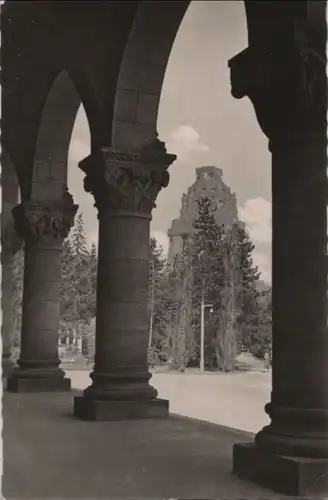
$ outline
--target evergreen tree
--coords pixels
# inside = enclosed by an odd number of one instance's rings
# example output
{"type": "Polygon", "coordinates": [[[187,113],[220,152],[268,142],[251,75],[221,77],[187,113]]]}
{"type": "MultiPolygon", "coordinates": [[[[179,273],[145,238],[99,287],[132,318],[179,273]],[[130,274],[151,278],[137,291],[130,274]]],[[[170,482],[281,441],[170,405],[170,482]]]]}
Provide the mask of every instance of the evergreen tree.
{"type": "Polygon", "coordinates": [[[194,353],[194,343],[192,323],[192,294],[193,282],[191,242],[189,238],[184,238],[182,250],[180,254],[176,256],[173,269],[168,274],[168,284],[165,307],[171,317],[167,324],[167,333],[169,334],[167,338],[168,357],[171,368],[184,371],[194,353]]]}
{"type": "Polygon", "coordinates": [[[13,297],[12,303],[13,313],[13,328],[12,347],[17,349],[20,345],[21,335],[22,307],[23,293],[24,265],[24,250],[22,249],[15,253],[12,266],[13,272],[13,291],[12,289],[13,297]]]}
{"type": "Polygon", "coordinates": [[[257,284],[260,277],[260,273],[257,266],[253,265],[252,254],[254,247],[247,232],[243,227],[237,228],[238,240],[236,252],[238,253],[239,261],[240,283],[238,294],[238,304],[239,308],[238,321],[238,341],[252,350],[251,346],[253,341],[259,336],[261,337],[261,332],[262,314],[265,308],[262,295],[259,291],[257,284]]]}
{"type": "Polygon", "coordinates": [[[268,287],[260,293],[258,293],[258,297],[256,303],[256,310],[253,305],[253,320],[249,322],[243,332],[242,343],[249,351],[253,355],[258,358],[263,359],[266,352],[271,356],[272,328],[272,297],[271,288],[268,287]]]}
{"type": "Polygon", "coordinates": [[[159,246],[156,239],[151,236],[149,243],[149,325],[149,362],[152,364],[156,364],[160,362],[160,359],[163,348],[162,344],[163,338],[163,305],[162,301],[163,297],[163,288],[165,288],[165,279],[164,274],[166,263],[166,259],[163,253],[163,248],[159,246]]]}
{"type": "Polygon", "coordinates": [[[94,245],[89,253],[84,227],[83,215],[81,212],[77,217],[73,230],[69,239],[65,241],[62,262],[62,273],[63,277],[62,288],[61,321],[62,329],[65,337],[70,337],[70,342],[77,346],[77,344],[83,342],[83,337],[90,335],[90,326],[91,320],[95,313],[96,264],[97,259],[94,245]]]}
{"type": "Polygon", "coordinates": [[[61,287],[60,318],[60,339],[62,343],[67,343],[71,338],[73,334],[72,328],[76,319],[74,307],[75,308],[76,293],[74,276],[75,270],[74,266],[75,258],[72,244],[70,239],[66,239],[63,244],[62,260],[61,267],[62,276],[61,287]]]}
{"type": "Polygon", "coordinates": [[[194,224],[195,229],[193,257],[194,281],[194,323],[195,334],[199,339],[200,303],[202,295],[205,302],[213,304],[214,312],[208,318],[205,334],[206,351],[210,359],[215,351],[217,365],[221,370],[230,371],[234,369],[237,350],[237,342],[240,336],[244,336],[250,322],[258,322],[258,294],[256,284],[259,278],[258,268],[253,265],[251,254],[254,247],[245,229],[239,224],[233,224],[231,228],[216,224],[215,215],[216,207],[210,198],[201,198],[198,202],[198,217],[194,224]]]}
{"type": "MultiPolygon", "coordinates": [[[[79,214],[70,237],[65,240],[63,244],[62,261],[61,265],[62,275],[60,298],[60,330],[59,334],[61,342],[66,343],[70,338],[72,342],[74,335],[78,334],[83,338],[90,335],[92,329],[91,324],[96,311],[97,257],[97,249],[93,243],[90,251],[88,251],[82,214],[79,214]]],[[[13,345],[17,347],[20,345],[23,287],[24,257],[24,249],[15,254],[13,264],[13,345]]]]}
{"type": "Polygon", "coordinates": [[[219,340],[223,329],[222,320],[225,311],[224,304],[226,281],[227,281],[224,249],[226,235],[223,225],[218,225],[215,219],[216,206],[209,197],[201,198],[197,201],[198,209],[198,216],[194,223],[194,227],[196,230],[193,240],[193,258],[192,258],[194,274],[193,317],[193,322],[194,334],[198,347],[197,351],[200,351],[200,306],[202,298],[205,303],[213,303],[213,313],[209,314],[207,308],[205,314],[205,350],[206,356],[210,362],[215,354],[217,364],[224,358],[224,353],[219,352],[219,340]]]}

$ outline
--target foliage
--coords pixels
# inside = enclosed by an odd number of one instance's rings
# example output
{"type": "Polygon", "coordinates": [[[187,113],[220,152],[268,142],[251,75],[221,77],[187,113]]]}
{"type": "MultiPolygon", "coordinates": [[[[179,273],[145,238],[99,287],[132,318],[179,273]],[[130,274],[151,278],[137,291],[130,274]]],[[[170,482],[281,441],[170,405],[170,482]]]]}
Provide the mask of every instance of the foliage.
{"type": "Polygon", "coordinates": [[[247,334],[243,338],[243,345],[257,358],[263,359],[266,353],[271,357],[272,329],[272,293],[271,288],[267,288],[260,293],[257,299],[257,307],[256,312],[254,315],[255,318],[251,324],[252,328],[246,330],[247,334]]]}
{"type": "Polygon", "coordinates": [[[170,319],[168,333],[168,357],[171,368],[183,371],[193,357],[195,348],[192,319],[192,305],[193,277],[190,240],[186,237],[183,241],[182,253],[176,257],[173,268],[168,273],[168,289],[170,294],[167,298],[170,303],[170,308],[168,308],[172,315],[170,319]]]}
{"type": "MultiPolygon", "coordinates": [[[[75,225],[69,238],[64,241],[62,256],[62,278],[60,296],[60,337],[63,343],[69,341],[76,344],[79,337],[82,342],[82,349],[86,352],[91,350],[92,340],[86,340],[95,333],[91,323],[96,311],[96,282],[97,260],[97,250],[94,244],[89,252],[84,229],[83,215],[79,214],[76,219],[75,225]],[[87,344],[89,348],[84,347],[87,344]]],[[[24,249],[16,253],[13,263],[13,346],[20,346],[23,286],[24,262],[24,249]]]]}
{"type": "Polygon", "coordinates": [[[73,230],[69,239],[64,242],[62,258],[62,273],[61,296],[60,312],[61,322],[61,337],[62,341],[76,344],[79,337],[83,345],[83,338],[90,335],[90,324],[92,319],[95,315],[96,307],[96,280],[97,258],[96,248],[94,244],[89,252],[84,229],[83,215],[80,213],[77,217],[73,230]]]}
{"type": "Polygon", "coordinates": [[[253,265],[251,254],[254,247],[247,233],[240,223],[236,223],[229,227],[220,226],[216,223],[215,216],[216,205],[208,198],[200,198],[198,202],[198,217],[194,224],[196,231],[194,238],[193,259],[195,297],[194,298],[194,324],[196,335],[200,337],[199,313],[201,296],[203,296],[204,302],[212,304],[214,312],[207,319],[205,343],[207,355],[211,361],[215,355],[217,367],[221,370],[228,371],[234,370],[238,341],[243,327],[244,331],[251,315],[256,313],[257,305],[257,290],[255,285],[259,277],[258,268],[253,265]]]}
{"type": "Polygon", "coordinates": [[[176,256],[172,269],[166,266],[162,250],[152,238],[150,242],[150,266],[149,271],[151,328],[152,332],[150,360],[156,364],[155,358],[162,362],[168,362],[173,369],[184,370],[189,363],[199,364],[200,342],[200,306],[202,298],[206,304],[213,304],[214,313],[210,313],[209,308],[205,308],[205,353],[207,366],[214,365],[221,370],[230,371],[234,369],[238,345],[243,342],[248,346],[255,344],[255,335],[262,337],[266,335],[260,332],[260,322],[270,324],[268,314],[262,321],[263,304],[259,300],[257,285],[259,274],[257,267],[253,265],[251,254],[254,247],[247,233],[240,223],[227,227],[218,225],[215,219],[216,207],[210,198],[200,198],[198,202],[198,216],[194,224],[195,232],[192,238],[184,238],[182,252],[176,256]]]}
{"type": "Polygon", "coordinates": [[[166,260],[163,252],[163,248],[159,246],[155,238],[151,238],[149,244],[149,317],[150,321],[149,342],[149,347],[151,351],[151,358],[156,351],[159,359],[166,360],[165,351],[166,351],[165,344],[167,317],[167,289],[166,260]]]}
{"type": "Polygon", "coordinates": [[[20,347],[21,325],[22,311],[23,289],[24,260],[24,250],[20,250],[14,255],[12,267],[13,277],[12,304],[13,318],[13,332],[12,343],[13,347],[20,347]]]}

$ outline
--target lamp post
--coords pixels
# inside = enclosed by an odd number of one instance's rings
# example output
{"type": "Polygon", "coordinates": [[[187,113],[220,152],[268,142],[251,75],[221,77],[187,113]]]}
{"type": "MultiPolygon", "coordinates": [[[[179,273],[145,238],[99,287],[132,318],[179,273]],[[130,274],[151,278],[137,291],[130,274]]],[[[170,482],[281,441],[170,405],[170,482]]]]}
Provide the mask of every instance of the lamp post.
{"type": "Polygon", "coordinates": [[[201,304],[201,325],[200,354],[200,372],[203,373],[204,371],[204,354],[205,334],[205,310],[206,308],[210,308],[210,312],[213,312],[213,305],[211,304],[205,304],[204,299],[204,293],[202,293],[201,304]]]}

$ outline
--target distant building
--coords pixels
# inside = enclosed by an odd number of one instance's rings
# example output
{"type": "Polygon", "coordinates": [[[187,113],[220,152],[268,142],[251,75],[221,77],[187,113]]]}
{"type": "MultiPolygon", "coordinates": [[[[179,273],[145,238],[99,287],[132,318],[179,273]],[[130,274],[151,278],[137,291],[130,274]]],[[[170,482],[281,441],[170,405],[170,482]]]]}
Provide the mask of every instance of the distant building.
{"type": "Polygon", "coordinates": [[[238,219],[237,202],[236,196],[222,180],[223,172],[221,169],[214,166],[205,166],[196,169],[197,180],[188,188],[187,194],[182,194],[182,205],[179,218],[173,220],[170,228],[167,233],[169,238],[168,265],[172,264],[175,256],[181,252],[184,238],[190,237],[195,231],[193,224],[198,216],[197,200],[203,197],[211,198],[217,205],[217,210],[215,213],[215,217],[218,224],[223,224],[229,226],[238,222],[244,226],[238,219]]]}

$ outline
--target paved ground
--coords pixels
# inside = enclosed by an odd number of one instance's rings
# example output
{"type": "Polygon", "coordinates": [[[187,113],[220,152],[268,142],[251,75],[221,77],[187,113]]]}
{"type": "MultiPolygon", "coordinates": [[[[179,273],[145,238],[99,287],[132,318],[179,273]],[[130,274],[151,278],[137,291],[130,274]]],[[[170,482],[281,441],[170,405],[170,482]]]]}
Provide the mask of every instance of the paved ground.
{"type": "Polygon", "coordinates": [[[187,498],[272,499],[281,497],[251,484],[239,480],[231,474],[232,460],[232,446],[234,442],[249,441],[249,436],[208,424],[201,424],[174,417],[161,421],[139,421],[96,423],[79,421],[72,416],[73,393],[36,395],[4,393],[4,429],[3,433],[4,459],[3,494],[5,498],[36,499],[56,498],[61,500],[71,498],[79,499],[132,498],[187,498]]]}
{"type": "MultiPolygon", "coordinates": [[[[246,431],[255,433],[265,425],[269,423],[269,419],[264,412],[264,405],[270,400],[271,382],[271,373],[257,371],[237,372],[233,374],[215,373],[207,373],[200,375],[197,370],[184,373],[154,373],[152,383],[158,391],[159,397],[170,400],[170,412],[176,414],[190,417],[246,431]]],[[[82,390],[90,384],[89,371],[76,371],[68,370],[67,374],[71,379],[73,388],[82,390]]]]}

